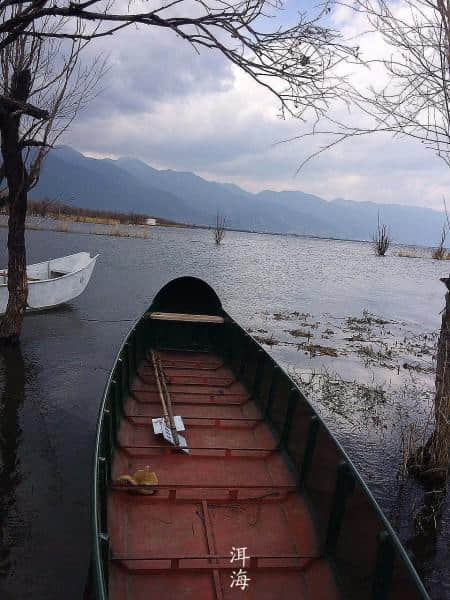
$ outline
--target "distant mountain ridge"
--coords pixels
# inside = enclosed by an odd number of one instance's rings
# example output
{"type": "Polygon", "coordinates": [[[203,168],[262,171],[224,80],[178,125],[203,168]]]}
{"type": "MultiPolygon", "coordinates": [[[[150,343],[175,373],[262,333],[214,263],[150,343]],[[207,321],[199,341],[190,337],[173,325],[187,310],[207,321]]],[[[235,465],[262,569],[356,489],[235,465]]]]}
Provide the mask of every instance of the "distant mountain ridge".
{"type": "Polygon", "coordinates": [[[139,160],[125,157],[116,160],[89,158],[66,145],[51,151],[44,164],[39,183],[30,194],[32,198],[52,197],[77,206],[124,212],[137,212],[191,224],[210,225],[218,212],[226,216],[228,226],[233,228],[276,233],[291,233],[348,239],[370,239],[376,226],[378,213],[389,228],[394,241],[407,244],[432,245],[437,244],[444,221],[442,213],[426,208],[339,199],[327,201],[317,196],[299,191],[276,192],[268,190],[257,193],[250,193],[233,184],[208,181],[193,173],[156,169],[139,160]]]}

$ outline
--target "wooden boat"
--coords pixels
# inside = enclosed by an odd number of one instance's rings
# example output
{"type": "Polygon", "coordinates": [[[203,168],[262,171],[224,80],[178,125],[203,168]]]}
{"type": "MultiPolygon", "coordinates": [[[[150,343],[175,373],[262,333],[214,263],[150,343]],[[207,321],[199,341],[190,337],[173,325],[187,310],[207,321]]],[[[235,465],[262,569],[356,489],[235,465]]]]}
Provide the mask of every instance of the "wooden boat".
{"type": "Polygon", "coordinates": [[[253,599],[376,600],[425,599],[429,597],[399,539],[341,446],[288,375],[223,309],[215,292],[203,281],[187,277],[172,281],[158,293],[148,311],[137,321],[121,347],[109,377],[99,412],[94,460],[92,506],[92,549],[95,596],[101,600],[227,599],[244,597],[253,599]],[[162,419],[167,428],[163,438],[151,419],[162,419]]]}
{"type": "MultiPolygon", "coordinates": [[[[54,307],[74,299],[84,291],[91,277],[98,255],[91,257],[87,251],[27,266],[28,290],[28,309],[42,309],[54,307]]],[[[0,314],[5,313],[9,295],[7,286],[8,270],[1,270],[0,275],[0,314]]]]}

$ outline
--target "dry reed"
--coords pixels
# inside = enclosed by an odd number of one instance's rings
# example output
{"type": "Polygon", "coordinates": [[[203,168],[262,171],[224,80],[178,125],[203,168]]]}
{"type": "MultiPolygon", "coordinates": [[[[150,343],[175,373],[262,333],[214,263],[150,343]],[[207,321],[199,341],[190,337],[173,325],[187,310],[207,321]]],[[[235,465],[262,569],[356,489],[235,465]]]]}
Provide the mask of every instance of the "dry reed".
{"type": "Polygon", "coordinates": [[[401,250],[396,253],[396,255],[399,257],[418,258],[422,257],[416,251],[410,250],[401,250]]]}
{"type": "Polygon", "coordinates": [[[432,254],[432,258],[438,260],[443,260],[448,256],[445,248],[444,245],[447,233],[447,231],[445,225],[444,225],[442,229],[440,242],[437,248],[435,248],[432,254]]]}
{"type": "Polygon", "coordinates": [[[378,222],[377,229],[373,236],[373,242],[374,246],[375,254],[379,256],[385,256],[386,253],[391,243],[391,239],[389,234],[388,229],[386,224],[381,224],[378,216],[378,222]]]}
{"type": "Polygon", "coordinates": [[[216,220],[214,228],[214,238],[216,245],[220,245],[222,241],[225,234],[225,231],[226,217],[217,213],[216,218],[216,220]]]}

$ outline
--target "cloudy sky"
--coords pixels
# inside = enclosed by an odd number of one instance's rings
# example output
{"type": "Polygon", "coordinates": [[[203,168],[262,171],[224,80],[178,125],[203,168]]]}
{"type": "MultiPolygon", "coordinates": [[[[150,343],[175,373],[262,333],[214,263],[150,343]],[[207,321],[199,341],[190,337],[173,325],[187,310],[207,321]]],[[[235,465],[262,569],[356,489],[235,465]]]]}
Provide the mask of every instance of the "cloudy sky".
{"type": "MultiPolygon", "coordinates": [[[[278,100],[227,61],[218,52],[204,51],[199,55],[188,45],[169,31],[140,27],[127,29],[113,37],[97,41],[94,50],[108,53],[110,69],[103,82],[103,91],[77,119],[63,141],[86,154],[97,157],[134,156],[156,167],[196,172],[207,179],[235,183],[250,191],[299,189],[330,200],[337,197],[360,201],[407,204],[441,209],[443,197],[450,187],[450,172],[442,160],[418,143],[410,140],[394,140],[385,134],[350,140],[319,156],[296,174],[299,165],[322,141],[312,138],[286,143],[278,142],[297,136],[311,126],[293,119],[280,120],[278,100]]],[[[340,10],[331,15],[329,22],[350,37],[362,29],[361,22],[349,11],[340,10]]],[[[289,0],[280,22],[293,23],[298,10],[309,8],[310,2],[289,0]]],[[[364,53],[375,42],[357,41],[364,53]]],[[[360,78],[377,78],[377,73],[364,71],[360,78]]]]}

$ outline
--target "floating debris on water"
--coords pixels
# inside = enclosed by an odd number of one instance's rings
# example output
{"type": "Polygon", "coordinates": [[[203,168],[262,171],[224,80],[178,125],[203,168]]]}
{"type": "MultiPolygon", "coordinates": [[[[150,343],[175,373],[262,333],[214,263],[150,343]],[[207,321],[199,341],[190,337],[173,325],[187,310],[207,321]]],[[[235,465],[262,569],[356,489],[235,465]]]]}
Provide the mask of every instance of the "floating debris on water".
{"type": "Polygon", "coordinates": [[[300,343],[302,344],[298,344],[298,349],[303,350],[308,353],[313,357],[319,355],[337,357],[338,353],[336,349],[331,347],[325,346],[318,344],[304,343],[300,343]]]}
{"type": "Polygon", "coordinates": [[[279,345],[277,344],[281,343],[272,336],[261,336],[253,335],[253,337],[258,343],[270,346],[279,345]]]}
{"type": "Polygon", "coordinates": [[[284,330],[287,331],[291,335],[295,337],[305,337],[310,338],[314,335],[309,331],[308,331],[301,329],[295,329],[293,330],[284,330]]]}

